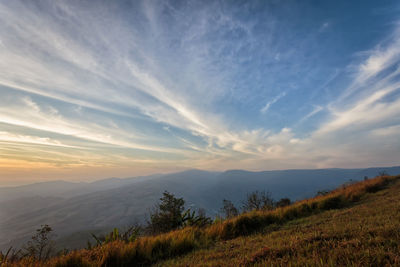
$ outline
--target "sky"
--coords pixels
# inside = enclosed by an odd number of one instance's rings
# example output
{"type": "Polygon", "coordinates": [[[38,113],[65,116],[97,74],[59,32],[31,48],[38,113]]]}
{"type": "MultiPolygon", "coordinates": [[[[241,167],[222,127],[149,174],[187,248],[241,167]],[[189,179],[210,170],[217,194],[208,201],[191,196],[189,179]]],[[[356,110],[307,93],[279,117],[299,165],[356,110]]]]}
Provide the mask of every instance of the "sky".
{"type": "Polygon", "coordinates": [[[238,169],[255,170],[322,168],[356,168],[400,165],[400,3],[396,1],[288,1],[280,0],[256,1],[118,1],[0,0],[0,187],[52,180],[87,181],[111,177],[130,177],[155,173],[166,173],[189,169],[218,170],[238,169]]]}

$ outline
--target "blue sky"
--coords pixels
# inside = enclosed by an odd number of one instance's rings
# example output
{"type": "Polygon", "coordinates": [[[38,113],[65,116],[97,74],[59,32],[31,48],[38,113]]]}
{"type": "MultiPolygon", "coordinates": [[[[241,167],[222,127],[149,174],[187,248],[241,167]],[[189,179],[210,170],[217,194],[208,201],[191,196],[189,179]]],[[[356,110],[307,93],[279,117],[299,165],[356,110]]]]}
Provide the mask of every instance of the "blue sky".
{"type": "Polygon", "coordinates": [[[123,177],[196,168],[211,170],[237,169],[260,170],[295,168],[357,167],[398,165],[400,157],[400,4],[396,1],[17,1],[0,1],[0,185],[20,184],[54,179],[89,180],[115,176],[123,177]]]}

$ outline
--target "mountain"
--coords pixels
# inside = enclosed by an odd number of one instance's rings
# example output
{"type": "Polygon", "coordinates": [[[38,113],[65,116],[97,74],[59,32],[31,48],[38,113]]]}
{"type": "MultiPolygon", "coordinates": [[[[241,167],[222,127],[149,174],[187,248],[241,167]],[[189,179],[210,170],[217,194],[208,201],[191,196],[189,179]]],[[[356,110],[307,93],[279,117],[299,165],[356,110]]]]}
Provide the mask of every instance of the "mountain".
{"type": "Polygon", "coordinates": [[[89,185],[86,183],[78,183],[63,181],[50,181],[48,182],[43,182],[26,185],[13,187],[6,187],[0,188],[0,202],[8,201],[20,198],[39,196],[43,197],[48,196],[57,196],[62,197],[64,196],[69,197],[74,195],[69,195],[69,192],[77,192],[77,194],[84,193],[85,188],[89,185]]]}
{"type": "Polygon", "coordinates": [[[54,181],[44,182],[12,187],[4,187],[0,188],[0,203],[6,201],[22,198],[39,196],[41,197],[54,196],[52,197],[70,198],[76,196],[93,192],[115,188],[138,182],[142,180],[150,180],[161,176],[159,173],[154,175],[134,177],[130,178],[109,178],[88,183],[86,182],[71,182],[59,180],[54,181]]]}
{"type": "Polygon", "coordinates": [[[373,177],[384,171],[390,174],[400,174],[400,167],[388,168],[344,169],[292,170],[252,172],[241,170],[234,170],[223,172],[210,172],[198,170],[192,170],[172,174],[122,179],[114,178],[88,183],[50,182],[11,188],[0,188],[0,193],[6,193],[13,196],[0,206],[0,249],[5,249],[11,245],[18,246],[25,242],[40,225],[45,224],[51,225],[63,245],[70,248],[85,246],[86,240],[70,238],[73,236],[80,237],[79,233],[88,233],[92,231],[105,231],[115,227],[123,227],[136,222],[145,222],[148,212],[160,198],[164,190],[174,193],[178,197],[183,197],[186,202],[186,207],[205,208],[209,216],[215,216],[221,207],[223,198],[233,201],[238,207],[249,192],[257,190],[265,190],[270,192],[275,199],[289,197],[293,200],[313,196],[317,191],[334,188],[351,180],[362,180],[364,176],[373,177]]]}

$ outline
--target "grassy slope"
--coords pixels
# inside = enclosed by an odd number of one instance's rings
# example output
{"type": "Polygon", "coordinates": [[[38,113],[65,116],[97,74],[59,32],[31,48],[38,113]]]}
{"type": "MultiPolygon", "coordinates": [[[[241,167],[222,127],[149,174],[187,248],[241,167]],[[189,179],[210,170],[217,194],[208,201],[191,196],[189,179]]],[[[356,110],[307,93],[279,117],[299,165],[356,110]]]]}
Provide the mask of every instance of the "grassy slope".
{"type": "Polygon", "coordinates": [[[158,266],[269,266],[304,266],[308,265],[315,266],[400,266],[400,182],[396,182],[393,186],[378,192],[364,195],[360,201],[348,208],[326,211],[322,213],[288,222],[280,227],[269,226],[259,233],[248,236],[240,237],[227,241],[217,242],[212,248],[195,251],[182,257],[158,263],[158,266]]]}
{"type": "Polygon", "coordinates": [[[203,229],[189,227],[157,236],[142,237],[134,242],[128,243],[118,241],[88,250],[79,250],[60,257],[54,258],[47,262],[41,262],[27,258],[17,261],[7,261],[4,266],[145,266],[152,264],[159,266],[245,266],[258,265],[262,266],[281,265],[288,266],[325,265],[376,266],[393,265],[400,266],[400,176],[393,177],[380,177],[335,190],[328,195],[298,202],[291,206],[270,211],[258,211],[247,213],[231,219],[216,223],[203,229]]]}

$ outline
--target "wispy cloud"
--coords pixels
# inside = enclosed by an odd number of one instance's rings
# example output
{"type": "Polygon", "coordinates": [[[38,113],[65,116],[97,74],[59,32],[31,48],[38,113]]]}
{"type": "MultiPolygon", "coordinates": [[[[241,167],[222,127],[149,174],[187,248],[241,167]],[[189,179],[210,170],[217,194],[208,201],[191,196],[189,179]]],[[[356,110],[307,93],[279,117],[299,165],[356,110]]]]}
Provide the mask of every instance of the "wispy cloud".
{"type": "Polygon", "coordinates": [[[325,109],[321,106],[317,106],[319,105],[315,106],[314,106],[312,111],[307,114],[302,118],[301,119],[299,122],[299,123],[303,122],[312,117],[323,110],[325,109]]]}
{"type": "Polygon", "coordinates": [[[327,30],[331,25],[331,23],[327,22],[325,22],[320,26],[319,31],[319,32],[323,32],[327,30]]]}
{"type": "MultiPolygon", "coordinates": [[[[380,135],[394,136],[399,123],[399,72],[397,68],[400,59],[398,23],[393,25],[393,31],[381,40],[372,40],[368,51],[360,52],[357,47],[346,50],[339,61],[334,45],[344,46],[346,40],[335,40],[340,20],[329,19],[309,25],[302,20],[302,4],[296,4],[296,8],[277,8],[267,5],[259,6],[249,3],[235,5],[224,2],[213,3],[164,1],[160,3],[137,1],[130,6],[118,1],[101,1],[96,5],[83,1],[53,2],[36,2],[9,1],[0,3],[0,118],[0,136],[3,171],[8,161],[10,168],[5,172],[9,176],[19,160],[35,162],[42,168],[54,166],[74,167],[77,175],[85,175],[84,168],[100,168],[105,175],[114,172],[122,175],[188,168],[222,169],[233,168],[261,169],[266,168],[344,166],[350,149],[352,155],[366,151],[360,142],[354,142],[353,136],[364,132],[363,142],[377,146],[381,144],[380,135]],[[312,126],[299,131],[301,124],[312,126]]],[[[394,154],[389,151],[385,160],[394,154]]],[[[371,158],[362,164],[372,163],[371,158]]]]}
{"type": "Polygon", "coordinates": [[[264,114],[268,111],[271,106],[272,105],[278,101],[285,96],[286,96],[286,92],[282,92],[282,93],[278,95],[271,100],[266,103],[260,110],[261,113],[264,114]]]}

